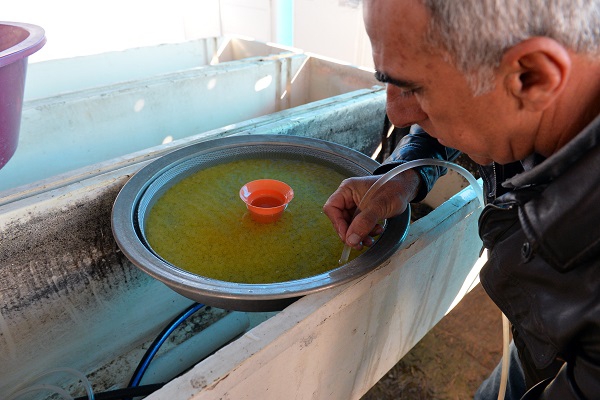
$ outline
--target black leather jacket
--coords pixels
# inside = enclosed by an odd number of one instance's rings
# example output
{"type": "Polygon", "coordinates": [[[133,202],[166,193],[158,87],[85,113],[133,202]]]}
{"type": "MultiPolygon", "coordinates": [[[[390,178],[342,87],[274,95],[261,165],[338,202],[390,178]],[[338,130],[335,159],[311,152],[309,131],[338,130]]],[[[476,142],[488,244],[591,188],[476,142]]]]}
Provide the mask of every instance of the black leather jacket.
{"type": "MultiPolygon", "coordinates": [[[[600,399],[600,115],[589,126],[555,154],[526,171],[520,162],[502,166],[497,164],[480,168],[488,202],[479,219],[479,234],[489,252],[488,261],[480,272],[481,283],[488,294],[513,324],[513,336],[526,376],[527,387],[531,389],[522,399],[600,399]]],[[[435,158],[451,160],[459,153],[440,145],[419,128],[415,128],[401,142],[392,155],[375,173],[381,173],[402,162],[420,158],[435,158]]],[[[428,167],[420,171],[424,181],[417,200],[421,200],[443,171],[438,168],[428,167]]]]}

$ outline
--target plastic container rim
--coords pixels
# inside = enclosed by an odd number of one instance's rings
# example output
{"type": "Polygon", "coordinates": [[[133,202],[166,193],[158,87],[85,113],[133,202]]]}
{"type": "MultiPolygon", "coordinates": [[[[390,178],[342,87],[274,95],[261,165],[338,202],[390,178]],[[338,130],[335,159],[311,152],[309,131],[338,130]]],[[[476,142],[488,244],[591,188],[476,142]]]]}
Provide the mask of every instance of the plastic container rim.
{"type": "Polygon", "coordinates": [[[28,36],[20,42],[4,50],[0,51],[0,68],[4,66],[29,56],[39,50],[46,43],[45,30],[39,26],[28,23],[4,21],[0,21],[0,26],[2,25],[14,27],[22,29],[28,32],[28,36]]]}

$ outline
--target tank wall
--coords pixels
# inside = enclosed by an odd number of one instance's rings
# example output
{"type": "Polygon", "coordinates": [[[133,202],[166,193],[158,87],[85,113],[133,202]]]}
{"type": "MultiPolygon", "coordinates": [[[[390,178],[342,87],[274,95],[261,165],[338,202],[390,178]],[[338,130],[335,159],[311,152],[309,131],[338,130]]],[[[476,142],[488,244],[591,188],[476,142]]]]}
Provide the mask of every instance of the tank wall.
{"type": "Polygon", "coordinates": [[[226,44],[221,44],[217,54],[218,58],[218,62],[226,62],[239,60],[256,57],[283,56],[290,53],[300,53],[302,50],[285,47],[278,45],[270,44],[253,40],[244,39],[239,37],[232,37],[227,40],[226,44]]]}
{"type": "Polygon", "coordinates": [[[135,48],[119,51],[108,52],[94,55],[44,61],[30,64],[24,96],[25,100],[30,100],[125,82],[138,80],[210,65],[212,63],[232,62],[249,58],[264,57],[285,53],[291,54],[291,51],[264,43],[232,37],[212,37],[183,42],[135,48]]]}
{"type": "Polygon", "coordinates": [[[372,71],[338,63],[334,61],[316,57],[309,57],[301,68],[297,71],[293,77],[288,90],[290,98],[288,99],[289,103],[292,107],[314,101],[318,101],[349,90],[356,90],[366,88],[377,88],[382,89],[384,86],[375,79],[372,71]]]}
{"type": "Polygon", "coordinates": [[[227,62],[205,68],[195,68],[128,82],[92,88],[28,101],[24,103],[18,150],[11,161],[0,172],[0,191],[13,188],[164,143],[288,109],[292,109],[359,90],[381,91],[381,85],[372,89],[374,81],[370,73],[351,66],[336,66],[335,63],[299,54],[289,54],[281,57],[227,62]]]}
{"type": "MultiPolygon", "coordinates": [[[[310,97],[310,78],[291,83],[301,69],[308,75],[327,81],[322,69],[314,71],[307,55],[288,53],[270,58],[259,57],[227,62],[222,53],[218,65],[154,75],[125,82],[116,82],[125,75],[111,77],[111,84],[89,82],[80,87],[46,89],[56,94],[25,101],[19,150],[0,174],[0,293],[0,398],[35,374],[60,366],[69,366],[88,374],[128,353],[157,334],[164,324],[191,302],[140,271],[125,258],[113,240],[110,224],[111,208],[117,193],[130,176],[149,161],[182,146],[223,136],[249,134],[282,134],[313,137],[338,143],[370,155],[378,147],[385,107],[385,94],[382,88],[340,83],[322,88],[324,94],[318,98],[310,97]],[[290,96],[282,96],[293,87],[294,94],[306,100],[293,104],[290,96]]],[[[241,40],[223,47],[242,57],[257,49],[256,43],[241,40]]],[[[95,58],[71,59],[76,69],[95,58]]],[[[357,73],[357,69],[349,68],[346,75],[357,73]]],[[[190,52],[189,62],[199,55],[190,52]]],[[[56,60],[57,69],[64,60],[56,60]]]]}
{"type": "Polygon", "coordinates": [[[112,202],[118,190],[127,179],[125,175],[102,181],[101,187],[69,191],[59,199],[47,199],[28,206],[11,205],[3,208],[0,226],[0,269],[3,277],[0,298],[0,398],[7,396],[9,389],[35,375],[59,366],[67,366],[83,371],[87,371],[137,343],[147,335],[156,331],[159,320],[171,318],[190,302],[174,293],[142,273],[129,263],[115,245],[110,228],[110,217],[112,202]]]}
{"type": "Polygon", "coordinates": [[[312,57],[308,60],[311,64],[310,73],[310,78],[307,84],[308,90],[310,94],[309,101],[314,101],[326,98],[330,96],[332,92],[337,92],[351,88],[368,88],[375,87],[382,88],[385,86],[374,78],[374,71],[350,66],[338,62],[317,57],[312,57]],[[347,72],[352,70],[352,74],[347,72]]]}
{"type": "MultiPolygon", "coordinates": [[[[89,373],[156,335],[162,326],[191,302],[140,271],[125,258],[113,240],[110,223],[111,207],[118,192],[127,179],[149,160],[140,161],[140,154],[125,157],[116,165],[109,163],[91,166],[84,175],[65,176],[54,188],[49,184],[30,190],[27,195],[0,196],[0,292],[0,394],[1,398],[18,383],[37,373],[59,366],[68,366],[89,373]]],[[[219,129],[194,137],[195,142],[231,134],[286,134],[330,140],[363,151],[369,151],[377,144],[384,107],[384,98],[381,93],[368,92],[361,95],[345,95],[344,101],[331,99],[313,104],[311,108],[298,111],[287,110],[228,130],[219,129]]],[[[155,157],[192,142],[189,137],[169,144],[143,151],[155,157]]]]}
{"type": "MultiPolygon", "coordinates": [[[[24,104],[18,150],[10,164],[0,171],[0,190],[31,182],[87,165],[160,144],[166,141],[178,139],[275,112],[281,109],[277,95],[281,87],[281,63],[276,60],[261,62],[218,65],[206,70],[196,70],[155,78],[32,101],[24,104]],[[264,79],[266,83],[257,90],[257,82],[264,79]]],[[[293,65],[300,64],[305,56],[299,55],[289,61],[293,65]]]]}

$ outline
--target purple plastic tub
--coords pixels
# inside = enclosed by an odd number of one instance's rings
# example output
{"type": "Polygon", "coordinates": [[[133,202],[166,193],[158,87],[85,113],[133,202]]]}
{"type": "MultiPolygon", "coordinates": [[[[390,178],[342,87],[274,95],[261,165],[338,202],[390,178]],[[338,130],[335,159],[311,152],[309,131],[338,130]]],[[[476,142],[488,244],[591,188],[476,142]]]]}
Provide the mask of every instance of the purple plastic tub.
{"type": "Polygon", "coordinates": [[[5,165],[15,152],[17,146],[19,133],[28,56],[39,50],[46,42],[44,30],[40,27],[31,24],[0,21],[0,169],[5,165]]]}

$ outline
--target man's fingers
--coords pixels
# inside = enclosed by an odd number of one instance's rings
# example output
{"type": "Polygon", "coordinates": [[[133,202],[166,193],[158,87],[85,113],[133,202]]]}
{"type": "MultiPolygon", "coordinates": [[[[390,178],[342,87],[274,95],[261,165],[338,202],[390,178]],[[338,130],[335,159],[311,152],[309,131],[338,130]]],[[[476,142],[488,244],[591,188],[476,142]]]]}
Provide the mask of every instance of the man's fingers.
{"type": "Polygon", "coordinates": [[[359,251],[363,245],[369,246],[373,244],[373,239],[369,236],[373,231],[377,231],[377,224],[379,217],[369,212],[360,212],[354,219],[348,228],[345,243],[359,251]]]}

